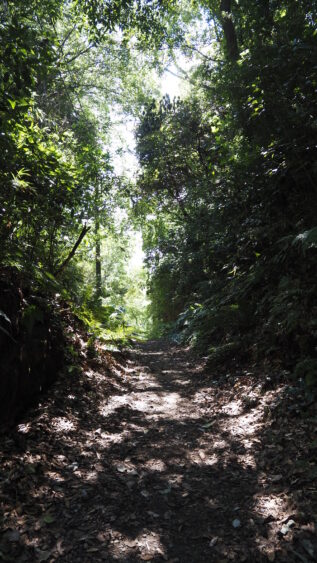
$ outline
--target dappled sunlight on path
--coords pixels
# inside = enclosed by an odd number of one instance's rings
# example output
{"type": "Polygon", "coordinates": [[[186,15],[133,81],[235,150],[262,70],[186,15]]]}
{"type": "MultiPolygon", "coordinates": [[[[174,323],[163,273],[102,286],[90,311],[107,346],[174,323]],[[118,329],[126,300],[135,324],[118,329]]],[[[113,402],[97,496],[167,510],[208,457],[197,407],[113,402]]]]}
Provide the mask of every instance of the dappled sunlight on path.
{"type": "Polygon", "coordinates": [[[266,447],[265,427],[267,409],[273,394],[250,391],[250,381],[241,379],[221,386],[204,372],[189,350],[161,341],[138,345],[127,359],[119,358],[108,372],[104,357],[87,362],[82,350],[84,371],[78,380],[61,380],[50,397],[10,435],[2,438],[2,462],[6,473],[2,480],[2,501],[5,532],[0,548],[0,552],[16,561],[59,561],[70,562],[115,561],[130,562],[143,561],[185,563],[244,561],[294,561],[291,546],[279,534],[282,523],[297,514],[296,504],[279,475],[269,473],[262,457],[266,447]]]}

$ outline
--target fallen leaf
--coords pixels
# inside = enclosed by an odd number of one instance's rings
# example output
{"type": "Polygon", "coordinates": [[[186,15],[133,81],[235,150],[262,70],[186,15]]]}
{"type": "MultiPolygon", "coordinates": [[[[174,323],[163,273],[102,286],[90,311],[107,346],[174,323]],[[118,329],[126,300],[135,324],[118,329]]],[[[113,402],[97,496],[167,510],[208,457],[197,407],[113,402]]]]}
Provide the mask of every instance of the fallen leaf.
{"type": "Polygon", "coordinates": [[[109,541],[111,536],[109,532],[99,532],[97,536],[97,538],[99,541],[104,543],[105,542],[109,541]]]}
{"type": "Polygon", "coordinates": [[[201,425],[201,428],[206,429],[210,428],[214,423],[214,421],[207,423],[203,425],[201,425]]]}
{"type": "Polygon", "coordinates": [[[294,520],[289,520],[286,525],[285,523],[279,531],[283,536],[285,535],[290,531],[292,527],[294,527],[296,523],[295,522],[294,520]]]}
{"type": "Polygon", "coordinates": [[[154,557],[154,555],[150,553],[141,553],[140,556],[141,560],[145,561],[149,561],[153,559],[154,557]]]}
{"type": "Polygon", "coordinates": [[[216,537],[212,538],[209,544],[209,547],[213,547],[217,544],[218,540],[218,539],[217,535],[216,537]]]}
{"type": "Polygon", "coordinates": [[[57,542],[56,547],[56,551],[57,551],[59,555],[63,555],[64,553],[64,548],[62,546],[63,540],[59,539],[57,542]]]}
{"type": "Polygon", "coordinates": [[[50,524],[54,522],[55,521],[55,517],[54,516],[50,514],[47,514],[42,517],[42,521],[47,524],[50,524]]]}
{"type": "Polygon", "coordinates": [[[281,474],[277,475],[273,475],[270,479],[272,483],[275,483],[281,481],[283,479],[283,475],[279,475],[281,474]]]}
{"type": "Polygon", "coordinates": [[[37,560],[40,562],[45,561],[46,561],[50,558],[51,552],[49,551],[42,551],[38,549],[36,549],[37,560]]]}
{"type": "Polygon", "coordinates": [[[94,468],[97,470],[95,471],[102,472],[104,471],[104,466],[100,463],[96,463],[95,465],[94,463],[94,468]]]}
{"type": "Polygon", "coordinates": [[[126,465],[125,467],[123,464],[118,464],[116,467],[117,471],[121,473],[123,473],[127,471],[126,465]]]}
{"type": "Polygon", "coordinates": [[[137,540],[132,540],[132,539],[130,540],[126,540],[125,539],[124,544],[130,548],[132,548],[136,546],[137,544],[137,540]]]}

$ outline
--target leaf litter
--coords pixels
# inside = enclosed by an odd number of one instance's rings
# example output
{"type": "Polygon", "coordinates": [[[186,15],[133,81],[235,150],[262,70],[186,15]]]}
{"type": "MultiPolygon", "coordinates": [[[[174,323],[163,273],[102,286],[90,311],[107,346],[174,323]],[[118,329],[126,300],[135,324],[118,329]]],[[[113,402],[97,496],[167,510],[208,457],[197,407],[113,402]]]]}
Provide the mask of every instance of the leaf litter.
{"type": "Polygon", "coordinates": [[[317,499],[316,476],[317,411],[314,402],[300,409],[294,407],[305,402],[305,392],[290,387],[290,383],[277,377],[276,387],[265,389],[266,378],[255,368],[235,373],[223,379],[205,371],[201,362],[186,349],[161,341],[138,344],[132,352],[112,356],[101,348],[97,358],[88,359],[83,337],[77,340],[82,367],[70,377],[67,369],[39,406],[29,411],[18,426],[0,437],[0,486],[1,516],[0,560],[17,562],[58,561],[66,563],[100,561],[168,561],[188,563],[244,561],[307,562],[316,560],[316,513],[317,499]]]}

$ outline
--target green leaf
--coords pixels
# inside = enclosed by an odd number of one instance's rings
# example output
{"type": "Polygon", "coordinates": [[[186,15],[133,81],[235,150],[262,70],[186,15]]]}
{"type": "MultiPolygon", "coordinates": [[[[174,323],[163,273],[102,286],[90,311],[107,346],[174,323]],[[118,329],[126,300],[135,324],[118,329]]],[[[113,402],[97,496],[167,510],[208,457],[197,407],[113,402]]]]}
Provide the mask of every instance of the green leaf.
{"type": "Polygon", "coordinates": [[[207,423],[201,426],[202,428],[207,429],[214,425],[214,421],[207,423]]]}
{"type": "Polygon", "coordinates": [[[56,520],[55,516],[52,516],[54,515],[47,513],[49,514],[44,515],[42,519],[43,522],[47,524],[51,524],[52,523],[56,520]]]}
{"type": "Polygon", "coordinates": [[[12,109],[15,109],[16,105],[16,101],[14,100],[12,100],[8,98],[8,101],[12,109]]]}
{"type": "Polygon", "coordinates": [[[45,271],[44,273],[46,277],[50,279],[52,281],[56,282],[56,277],[55,279],[54,275],[49,272],[45,271]]]}

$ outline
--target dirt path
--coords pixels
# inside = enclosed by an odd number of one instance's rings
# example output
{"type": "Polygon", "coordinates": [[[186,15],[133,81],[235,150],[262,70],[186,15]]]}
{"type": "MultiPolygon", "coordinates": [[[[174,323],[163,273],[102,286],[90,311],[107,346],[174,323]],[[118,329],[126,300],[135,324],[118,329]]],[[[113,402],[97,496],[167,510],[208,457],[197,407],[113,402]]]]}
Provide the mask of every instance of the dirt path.
{"type": "MultiPolygon", "coordinates": [[[[313,542],[315,531],[314,514],[299,511],[296,494],[290,491],[289,467],[298,448],[289,427],[283,438],[282,445],[273,438],[279,431],[269,419],[276,394],[260,385],[247,373],[217,382],[205,375],[188,350],[174,347],[170,343],[159,341],[138,345],[127,361],[114,363],[110,372],[105,368],[107,357],[92,361],[85,359],[84,342],[80,343],[84,369],[80,377],[64,375],[46,402],[30,413],[12,434],[1,438],[1,499],[4,532],[0,544],[0,561],[46,561],[81,562],[110,561],[133,562],[140,561],[192,563],[242,561],[252,562],[277,561],[283,562],[316,560],[313,542]]],[[[302,504],[306,502],[305,492],[300,488],[302,504]]],[[[305,430],[297,428],[299,440],[305,430]]]]}

